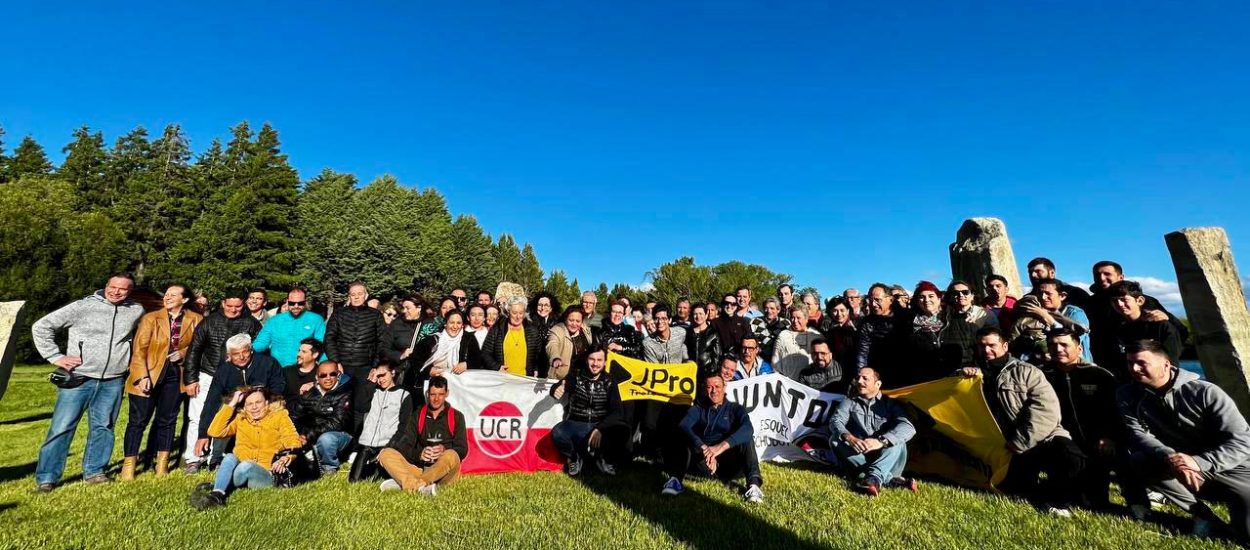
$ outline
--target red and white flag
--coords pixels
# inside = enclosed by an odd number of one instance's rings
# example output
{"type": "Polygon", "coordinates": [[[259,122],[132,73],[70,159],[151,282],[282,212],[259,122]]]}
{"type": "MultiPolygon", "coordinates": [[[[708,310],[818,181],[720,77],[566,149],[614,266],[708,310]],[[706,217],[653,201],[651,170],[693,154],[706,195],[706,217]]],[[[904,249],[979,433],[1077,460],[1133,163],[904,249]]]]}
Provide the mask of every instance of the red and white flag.
{"type": "Polygon", "coordinates": [[[548,394],[552,384],[545,380],[492,371],[472,370],[459,375],[448,374],[448,403],[465,416],[469,453],[462,465],[461,473],[531,472],[541,470],[560,470],[564,460],[552,444],[550,433],[553,427],[564,418],[562,405],[548,394]]]}

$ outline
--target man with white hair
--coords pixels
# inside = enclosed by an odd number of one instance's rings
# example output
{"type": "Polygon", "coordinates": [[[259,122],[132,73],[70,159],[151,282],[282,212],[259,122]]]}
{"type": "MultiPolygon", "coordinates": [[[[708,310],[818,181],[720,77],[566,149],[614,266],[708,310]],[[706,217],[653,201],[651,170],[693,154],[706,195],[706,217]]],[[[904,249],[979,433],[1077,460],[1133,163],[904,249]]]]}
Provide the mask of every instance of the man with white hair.
{"type": "Polygon", "coordinates": [[[205,316],[204,321],[196,328],[188,352],[183,372],[183,389],[189,398],[187,418],[184,428],[186,435],[186,449],[183,456],[187,474],[197,473],[202,463],[199,440],[218,407],[205,408],[205,400],[208,389],[212,384],[217,369],[226,359],[225,344],[230,337],[238,334],[257,335],[263,326],[254,317],[244,314],[246,295],[240,292],[227,294],[221,301],[219,309],[205,316]],[[201,426],[200,419],[205,417],[207,422],[201,426]]]}
{"type": "MultiPolygon", "coordinates": [[[[251,336],[245,333],[230,336],[225,345],[227,358],[217,368],[211,384],[207,391],[198,427],[199,431],[195,448],[197,456],[203,456],[210,441],[207,430],[216,411],[220,410],[222,402],[241,387],[265,387],[275,394],[282,394],[285,388],[285,378],[280,367],[274,359],[267,355],[254,353],[251,336]]],[[[212,463],[219,461],[225,447],[224,440],[218,440],[213,446],[212,463]]]]}

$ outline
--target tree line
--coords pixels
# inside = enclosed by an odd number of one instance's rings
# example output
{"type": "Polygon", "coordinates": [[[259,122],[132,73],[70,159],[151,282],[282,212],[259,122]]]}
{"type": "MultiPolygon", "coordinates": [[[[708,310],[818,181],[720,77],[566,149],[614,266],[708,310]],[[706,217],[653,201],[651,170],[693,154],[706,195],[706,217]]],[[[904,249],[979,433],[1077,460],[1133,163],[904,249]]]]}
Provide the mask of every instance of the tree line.
{"type": "MultiPolygon", "coordinates": [[[[51,163],[42,145],[28,135],[9,153],[0,127],[0,301],[28,300],[25,325],[61,305],[95,291],[110,272],[132,270],[140,286],[157,288],[180,281],[214,300],[230,290],[259,286],[274,291],[274,299],[292,285],[304,285],[315,299],[327,303],[345,299],[347,283],[362,279],[377,296],[400,296],[414,291],[433,299],[455,288],[494,290],[500,281],[514,281],[533,293],[537,288],[552,293],[564,306],[580,301],[580,282],[560,269],[544,272],[532,244],[519,245],[507,232],[492,238],[471,214],[452,214],[443,195],[433,188],[417,189],[386,174],[362,186],[354,175],[326,169],[303,182],[282,151],[278,131],[267,123],[255,130],[245,121],[232,127],[227,141],[217,138],[197,155],[179,124],[167,125],[157,137],[139,126],[107,146],[103,133],[84,126],[74,131],[59,167],[51,163]]],[[[600,311],[605,311],[609,296],[627,296],[637,303],[652,297],[671,303],[682,297],[714,299],[740,285],[751,286],[757,297],[791,279],[761,266],[732,262],[710,267],[697,265],[687,256],[648,273],[653,289],[646,291],[620,283],[589,288],[598,294],[600,311]]],[[[19,338],[26,343],[30,336],[23,326],[19,338]]]]}

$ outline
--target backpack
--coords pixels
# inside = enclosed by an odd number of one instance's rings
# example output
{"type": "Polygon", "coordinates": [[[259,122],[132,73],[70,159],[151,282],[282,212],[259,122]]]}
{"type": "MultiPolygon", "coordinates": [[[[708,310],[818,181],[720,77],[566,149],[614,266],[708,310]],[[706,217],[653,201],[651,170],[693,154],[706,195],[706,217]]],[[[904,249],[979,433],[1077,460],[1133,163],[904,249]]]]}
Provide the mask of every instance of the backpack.
{"type": "MultiPolygon", "coordinates": [[[[455,435],[456,422],[455,417],[455,409],[448,405],[445,417],[449,431],[453,438],[455,435]]],[[[426,417],[428,410],[428,406],[423,404],[419,411],[417,436],[420,437],[424,431],[426,417]]]]}

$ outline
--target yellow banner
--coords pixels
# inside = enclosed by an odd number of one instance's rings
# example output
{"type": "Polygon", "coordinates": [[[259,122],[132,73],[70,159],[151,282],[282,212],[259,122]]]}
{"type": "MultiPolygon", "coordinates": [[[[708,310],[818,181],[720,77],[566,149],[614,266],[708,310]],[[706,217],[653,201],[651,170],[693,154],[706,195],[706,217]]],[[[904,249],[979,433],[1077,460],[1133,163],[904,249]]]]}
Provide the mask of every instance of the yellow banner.
{"type": "Polygon", "coordinates": [[[695,395],[697,366],[693,361],[679,364],[662,364],[650,363],[609,352],[607,359],[607,370],[618,383],[622,401],[639,400],[651,400],[683,405],[692,404],[695,395]]]}
{"type": "Polygon", "coordinates": [[[982,393],[982,382],[980,376],[974,378],[952,377],[883,392],[907,404],[917,429],[917,435],[908,444],[908,470],[917,474],[938,476],[966,486],[994,489],[1005,478],[1010,460],[1005,440],[990,411],[982,393]]]}

